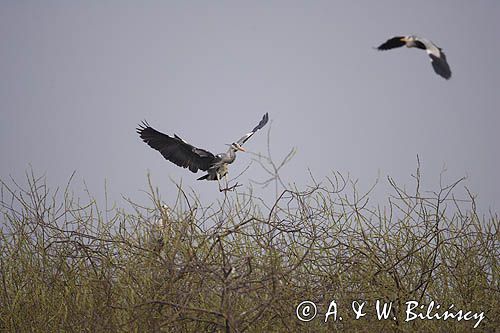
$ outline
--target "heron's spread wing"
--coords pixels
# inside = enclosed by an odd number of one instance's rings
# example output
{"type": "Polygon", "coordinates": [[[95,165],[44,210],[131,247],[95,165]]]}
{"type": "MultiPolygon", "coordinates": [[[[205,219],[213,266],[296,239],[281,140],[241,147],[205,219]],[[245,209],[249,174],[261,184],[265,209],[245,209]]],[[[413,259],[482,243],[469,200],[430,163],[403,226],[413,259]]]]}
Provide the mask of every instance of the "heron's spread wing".
{"type": "Polygon", "coordinates": [[[244,144],[255,132],[262,128],[267,124],[268,120],[268,113],[266,113],[263,117],[262,119],[256,127],[250,132],[246,134],[237,141],[237,142],[240,146],[244,144]]]}
{"type": "Polygon", "coordinates": [[[391,38],[376,48],[379,50],[387,50],[395,48],[404,46],[406,43],[404,40],[404,36],[398,36],[391,38]]]}
{"type": "Polygon", "coordinates": [[[414,43],[415,47],[416,47],[420,49],[426,50],[427,49],[427,45],[423,42],[419,40],[415,40],[415,45],[414,43]]]}
{"type": "Polygon", "coordinates": [[[186,168],[193,172],[197,172],[199,169],[205,171],[209,169],[210,167],[218,158],[210,152],[193,146],[186,142],[176,135],[171,137],[152,128],[147,122],[143,122],[137,129],[137,132],[140,136],[142,140],[152,148],[158,151],[168,160],[181,167],[186,168]]]}
{"type": "Polygon", "coordinates": [[[425,49],[431,60],[434,71],[439,75],[448,80],[451,78],[451,70],[447,61],[446,56],[440,47],[431,41],[424,38],[419,38],[416,42],[425,45],[425,49]]]}
{"type": "Polygon", "coordinates": [[[448,80],[449,79],[451,78],[451,70],[447,61],[446,57],[444,53],[440,48],[439,50],[439,56],[436,56],[432,53],[428,53],[430,58],[431,58],[431,63],[434,70],[437,74],[448,80]]]}

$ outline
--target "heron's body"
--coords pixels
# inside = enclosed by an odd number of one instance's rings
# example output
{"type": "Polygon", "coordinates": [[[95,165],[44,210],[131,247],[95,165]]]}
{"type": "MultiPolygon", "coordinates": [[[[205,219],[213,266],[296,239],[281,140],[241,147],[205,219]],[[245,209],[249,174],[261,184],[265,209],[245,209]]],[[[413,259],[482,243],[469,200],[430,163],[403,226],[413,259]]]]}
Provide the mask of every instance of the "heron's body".
{"type": "Polygon", "coordinates": [[[197,179],[198,180],[219,180],[223,177],[227,175],[228,171],[228,165],[234,162],[236,156],[236,152],[231,147],[226,153],[222,153],[217,155],[218,161],[214,162],[212,166],[207,170],[207,174],[197,179]]]}
{"type": "Polygon", "coordinates": [[[408,48],[417,48],[425,50],[429,57],[430,57],[433,68],[436,73],[446,79],[451,78],[451,70],[447,62],[446,56],[441,48],[440,48],[430,40],[413,35],[407,36],[399,36],[391,38],[376,48],[379,50],[387,50],[400,47],[404,45],[408,48]]]}
{"type": "Polygon", "coordinates": [[[143,141],[152,148],[160,152],[164,158],[181,167],[186,168],[195,173],[199,170],[205,171],[208,173],[197,180],[219,180],[228,174],[228,165],[234,162],[237,151],[246,151],[242,146],[255,132],[263,127],[269,121],[267,112],[257,126],[251,131],[237,141],[229,145],[227,152],[215,155],[206,150],[199,148],[193,146],[176,135],[172,137],[158,131],[154,129],[146,122],[137,128],[137,131],[143,141]]]}

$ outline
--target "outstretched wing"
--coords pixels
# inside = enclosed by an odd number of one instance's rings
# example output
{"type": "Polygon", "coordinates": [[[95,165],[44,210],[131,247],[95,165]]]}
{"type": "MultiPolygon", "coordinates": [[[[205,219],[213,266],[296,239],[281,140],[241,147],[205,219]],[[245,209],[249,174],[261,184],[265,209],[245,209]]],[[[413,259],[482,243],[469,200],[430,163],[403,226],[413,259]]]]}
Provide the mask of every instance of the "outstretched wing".
{"type": "Polygon", "coordinates": [[[256,127],[250,132],[246,134],[237,141],[237,144],[242,145],[257,131],[262,128],[267,124],[268,120],[268,113],[266,113],[263,117],[262,119],[256,127]]]}
{"type": "Polygon", "coordinates": [[[137,132],[143,141],[152,148],[160,152],[164,157],[164,158],[181,167],[186,168],[195,173],[199,170],[207,171],[218,158],[210,152],[193,146],[174,134],[173,138],[154,129],[144,120],[143,123],[137,128],[137,132]]]}
{"type": "Polygon", "coordinates": [[[431,59],[431,63],[434,70],[437,74],[441,76],[447,80],[451,78],[451,70],[444,54],[440,48],[439,50],[440,55],[436,57],[433,53],[428,53],[428,54],[431,59]]]}
{"type": "Polygon", "coordinates": [[[451,70],[444,53],[442,49],[433,42],[424,38],[419,37],[417,42],[423,45],[427,53],[431,60],[432,66],[435,72],[439,75],[447,80],[451,78],[451,70]]]}
{"type": "Polygon", "coordinates": [[[402,36],[398,36],[391,38],[376,48],[379,50],[387,50],[395,48],[404,46],[406,43],[404,39],[406,37],[402,36]]]}

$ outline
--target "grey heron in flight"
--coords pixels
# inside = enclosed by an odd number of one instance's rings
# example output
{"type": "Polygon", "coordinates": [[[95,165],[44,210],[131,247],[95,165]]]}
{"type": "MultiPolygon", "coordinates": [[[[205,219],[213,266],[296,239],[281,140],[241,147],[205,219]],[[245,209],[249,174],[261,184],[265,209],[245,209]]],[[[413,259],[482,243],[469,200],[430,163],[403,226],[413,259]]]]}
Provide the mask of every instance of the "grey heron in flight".
{"type": "Polygon", "coordinates": [[[184,168],[188,168],[191,172],[196,173],[199,169],[208,173],[197,180],[216,180],[218,181],[228,173],[228,165],[234,162],[237,151],[245,151],[242,145],[260,129],[264,127],[268,121],[268,113],[266,113],[258,124],[252,131],[246,134],[237,141],[230,144],[227,152],[215,155],[208,151],[194,146],[185,141],[175,134],[171,137],[154,129],[145,121],[137,128],[137,132],[142,140],[152,148],[160,152],[164,158],[177,165],[184,168]]]}
{"type": "Polygon", "coordinates": [[[414,47],[425,50],[429,56],[431,60],[432,66],[435,72],[442,77],[448,80],[451,76],[451,71],[445,55],[442,49],[429,40],[413,35],[407,36],[397,36],[389,39],[381,45],[376,48],[379,50],[387,50],[404,46],[410,48],[414,47]]]}

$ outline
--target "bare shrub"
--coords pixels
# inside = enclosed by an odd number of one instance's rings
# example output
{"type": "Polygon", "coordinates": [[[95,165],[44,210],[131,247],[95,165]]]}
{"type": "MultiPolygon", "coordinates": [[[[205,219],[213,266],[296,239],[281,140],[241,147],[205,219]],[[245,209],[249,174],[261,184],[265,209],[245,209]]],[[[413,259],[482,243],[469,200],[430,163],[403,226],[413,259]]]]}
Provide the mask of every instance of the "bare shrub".
{"type": "MultiPolygon", "coordinates": [[[[452,194],[462,180],[443,186],[433,193],[421,192],[419,168],[415,176],[416,185],[411,193],[389,178],[393,193],[385,207],[371,207],[368,203],[369,193],[358,193],[355,182],[337,173],[320,183],[312,178],[312,185],[304,189],[286,187],[277,174],[282,165],[275,163],[265,184],[274,182],[278,197],[273,203],[264,203],[249,190],[223,193],[223,199],[207,207],[178,185],[178,200],[174,206],[165,206],[151,182],[148,191],[151,204],[145,207],[130,201],[127,210],[115,208],[102,210],[90,196],[86,203],[74,198],[70,191],[70,181],[64,190],[51,192],[43,178],[27,173],[27,186],[1,181],[0,288],[0,329],[8,331],[126,331],[205,332],[382,331],[469,332],[475,323],[437,320],[420,320],[404,323],[404,306],[408,299],[427,304],[434,300],[445,306],[485,312],[486,319],[480,324],[480,331],[495,331],[499,325],[500,291],[498,267],[499,249],[499,217],[479,218],[472,194],[465,200],[457,200],[452,194]],[[318,306],[319,316],[311,322],[300,322],[295,315],[296,306],[303,300],[311,300],[318,306]],[[392,314],[398,320],[377,320],[373,306],[377,299],[393,303],[392,314]],[[337,301],[343,320],[324,322],[324,315],[332,299],[337,301]],[[357,320],[350,309],[353,301],[368,301],[367,316],[357,320]]],[[[273,160],[260,156],[261,166],[273,160]]],[[[284,163],[294,155],[292,149],[284,163]]]]}

